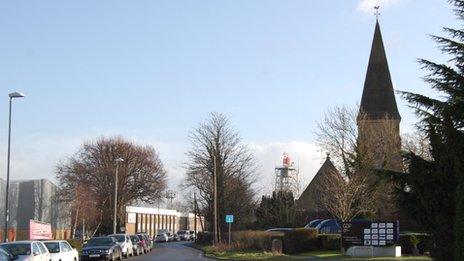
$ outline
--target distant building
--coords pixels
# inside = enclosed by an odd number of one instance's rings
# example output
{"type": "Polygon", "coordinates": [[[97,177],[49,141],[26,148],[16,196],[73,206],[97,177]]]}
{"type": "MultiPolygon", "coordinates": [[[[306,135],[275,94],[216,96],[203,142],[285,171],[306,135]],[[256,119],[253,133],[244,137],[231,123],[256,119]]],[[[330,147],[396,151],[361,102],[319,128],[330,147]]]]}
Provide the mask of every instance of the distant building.
{"type": "MultiPolygon", "coordinates": [[[[9,201],[10,218],[8,224],[8,236],[10,240],[17,240],[28,239],[29,235],[29,220],[35,220],[51,224],[54,238],[65,238],[69,237],[71,228],[69,210],[63,203],[58,203],[56,199],[58,187],[50,181],[46,179],[38,179],[36,180],[14,180],[10,182],[9,201]]],[[[3,229],[5,214],[5,200],[6,181],[0,179],[0,197],[3,198],[0,207],[1,234],[3,239],[4,232],[3,229]]]]}
{"type": "MultiPolygon", "coordinates": [[[[143,232],[147,233],[151,236],[156,235],[159,230],[167,230],[173,233],[179,230],[195,230],[195,221],[194,214],[190,213],[182,213],[172,209],[161,209],[154,207],[144,207],[126,206],[126,220],[124,228],[125,232],[131,234],[143,232]]],[[[201,231],[204,226],[204,218],[197,215],[196,231],[201,231]]]]}

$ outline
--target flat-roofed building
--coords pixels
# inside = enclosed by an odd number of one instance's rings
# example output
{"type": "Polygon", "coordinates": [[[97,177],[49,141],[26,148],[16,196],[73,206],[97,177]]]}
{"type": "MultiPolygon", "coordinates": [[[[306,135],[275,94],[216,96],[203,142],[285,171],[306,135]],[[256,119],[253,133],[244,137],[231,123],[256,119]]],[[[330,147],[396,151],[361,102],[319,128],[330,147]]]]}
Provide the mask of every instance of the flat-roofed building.
{"type": "MultiPolygon", "coordinates": [[[[161,230],[167,230],[174,233],[180,230],[185,229],[194,230],[194,214],[190,213],[184,214],[172,209],[165,209],[153,207],[144,207],[126,206],[126,212],[125,233],[132,234],[144,232],[152,236],[161,230]]],[[[204,219],[197,216],[197,231],[201,231],[202,226],[200,222],[204,220],[204,219]]]]}

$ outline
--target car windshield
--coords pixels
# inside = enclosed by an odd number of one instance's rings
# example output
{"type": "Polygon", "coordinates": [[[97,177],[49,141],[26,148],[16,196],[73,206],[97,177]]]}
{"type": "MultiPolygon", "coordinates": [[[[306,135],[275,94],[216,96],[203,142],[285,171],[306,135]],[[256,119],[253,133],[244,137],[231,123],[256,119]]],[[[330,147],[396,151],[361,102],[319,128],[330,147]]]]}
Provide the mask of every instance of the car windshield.
{"type": "Polygon", "coordinates": [[[134,236],[130,236],[131,241],[133,242],[137,242],[138,241],[138,237],[134,236]]]}
{"type": "Polygon", "coordinates": [[[44,242],[45,246],[46,246],[50,253],[59,253],[60,251],[60,247],[58,242],[44,242]]]}
{"type": "Polygon", "coordinates": [[[181,231],[183,230],[179,231],[176,233],[181,235],[186,233],[186,231],[181,231]]]}
{"type": "Polygon", "coordinates": [[[126,239],[124,235],[116,235],[112,237],[116,238],[117,241],[121,243],[121,242],[125,242],[125,238],[126,239]]]}
{"type": "Polygon", "coordinates": [[[8,244],[2,245],[2,248],[6,249],[8,252],[15,256],[22,255],[30,255],[31,253],[31,244],[29,243],[10,243],[12,244],[8,244]]]}
{"type": "Polygon", "coordinates": [[[164,237],[164,234],[159,234],[155,237],[164,237]]]}
{"type": "Polygon", "coordinates": [[[112,238],[108,237],[103,237],[99,238],[94,238],[90,239],[87,243],[87,246],[110,246],[114,243],[113,242],[112,238]]]}

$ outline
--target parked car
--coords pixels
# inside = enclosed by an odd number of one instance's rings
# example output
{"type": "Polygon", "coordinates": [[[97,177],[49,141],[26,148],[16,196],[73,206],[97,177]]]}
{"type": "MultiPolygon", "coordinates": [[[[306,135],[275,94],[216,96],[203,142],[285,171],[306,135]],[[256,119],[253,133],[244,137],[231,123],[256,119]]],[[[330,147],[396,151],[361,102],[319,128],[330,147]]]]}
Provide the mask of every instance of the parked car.
{"type": "Polygon", "coordinates": [[[339,221],[335,219],[327,219],[325,220],[324,220],[317,225],[316,228],[320,234],[341,234],[341,226],[339,221]]]}
{"type": "Polygon", "coordinates": [[[49,241],[43,241],[44,244],[47,248],[50,254],[51,261],[77,261],[79,256],[78,251],[71,246],[67,241],[61,240],[53,240],[49,241]]]}
{"type": "Polygon", "coordinates": [[[145,250],[142,242],[137,235],[130,235],[130,238],[132,242],[133,248],[133,254],[137,256],[142,254],[145,253],[145,250]]]}
{"type": "Polygon", "coordinates": [[[156,235],[155,240],[155,242],[168,242],[168,239],[169,241],[167,234],[165,233],[160,234],[156,235]]]}
{"type": "Polygon", "coordinates": [[[151,237],[144,233],[139,233],[141,234],[136,234],[142,242],[143,247],[144,249],[144,253],[147,253],[151,251],[152,247],[152,242],[151,237]]]}
{"type": "Polygon", "coordinates": [[[133,256],[133,247],[132,242],[129,235],[125,234],[112,234],[108,236],[110,236],[115,238],[118,243],[121,247],[123,256],[126,257],[133,256]]]}
{"type": "Polygon", "coordinates": [[[277,232],[286,233],[294,230],[294,228],[274,228],[266,230],[266,232],[277,232]]]}
{"type": "Polygon", "coordinates": [[[322,219],[315,219],[311,221],[304,227],[307,228],[314,228],[324,220],[322,219]]]}
{"type": "Polygon", "coordinates": [[[190,233],[190,240],[194,240],[193,241],[197,238],[196,237],[195,231],[191,230],[189,231],[190,233]]]}
{"type": "Polygon", "coordinates": [[[174,233],[173,236],[173,241],[179,241],[179,237],[177,233],[174,233]]]}
{"type": "Polygon", "coordinates": [[[114,237],[106,236],[104,237],[97,237],[89,239],[83,247],[82,252],[80,258],[82,260],[93,260],[97,259],[110,260],[122,260],[122,251],[121,247],[118,243],[114,237]]]}
{"type": "Polygon", "coordinates": [[[15,259],[15,258],[12,254],[5,250],[1,248],[0,249],[0,261],[11,261],[15,259]]]}
{"type": "Polygon", "coordinates": [[[9,242],[0,244],[1,248],[2,248],[14,256],[14,259],[20,261],[24,260],[31,261],[50,261],[50,253],[42,242],[38,241],[15,241],[13,242],[9,242]]]}
{"type": "Polygon", "coordinates": [[[190,240],[191,236],[190,235],[190,231],[186,230],[179,230],[177,233],[179,237],[180,240],[190,240]]]}
{"type": "Polygon", "coordinates": [[[174,235],[172,233],[168,232],[166,233],[164,234],[166,234],[168,238],[168,242],[170,242],[174,241],[174,235]]]}

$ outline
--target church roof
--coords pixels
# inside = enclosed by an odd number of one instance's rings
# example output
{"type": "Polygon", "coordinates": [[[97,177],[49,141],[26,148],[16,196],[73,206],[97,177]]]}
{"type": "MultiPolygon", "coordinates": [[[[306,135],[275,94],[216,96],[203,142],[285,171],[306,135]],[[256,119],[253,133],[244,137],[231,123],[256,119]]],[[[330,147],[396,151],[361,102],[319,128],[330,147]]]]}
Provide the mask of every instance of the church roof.
{"type": "Polygon", "coordinates": [[[318,211],[321,209],[317,205],[316,199],[318,190],[325,178],[329,177],[338,178],[336,179],[342,178],[340,174],[332,162],[329,156],[327,156],[326,160],[303,192],[296,202],[299,208],[311,211],[318,211]]]}
{"type": "Polygon", "coordinates": [[[379,23],[377,22],[376,23],[374,36],[367,70],[361,102],[360,109],[361,112],[365,113],[368,119],[376,119],[383,118],[386,116],[395,119],[401,119],[397,106],[395,98],[393,86],[387,60],[379,23]]]}

